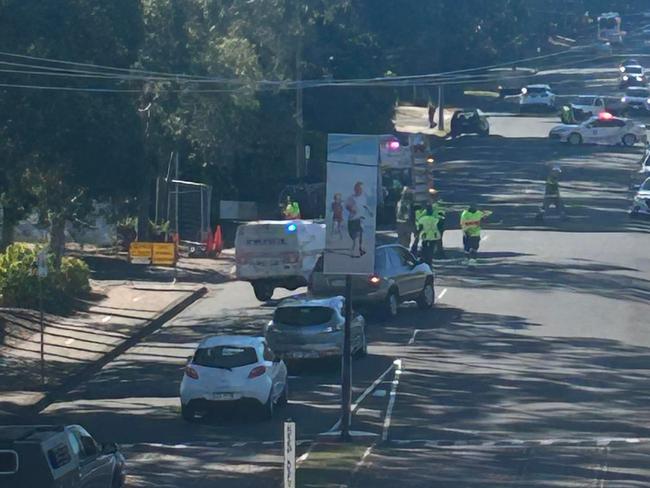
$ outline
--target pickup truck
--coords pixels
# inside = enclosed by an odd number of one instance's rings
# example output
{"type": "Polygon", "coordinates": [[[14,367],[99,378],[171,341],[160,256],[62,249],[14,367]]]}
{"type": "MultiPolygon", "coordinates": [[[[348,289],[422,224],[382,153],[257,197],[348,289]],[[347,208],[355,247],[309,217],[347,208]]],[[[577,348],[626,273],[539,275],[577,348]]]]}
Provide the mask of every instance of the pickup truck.
{"type": "Polygon", "coordinates": [[[591,95],[580,95],[570,105],[576,114],[577,119],[580,115],[589,116],[597,115],[605,111],[606,111],[606,103],[604,97],[602,97],[591,95]]]}

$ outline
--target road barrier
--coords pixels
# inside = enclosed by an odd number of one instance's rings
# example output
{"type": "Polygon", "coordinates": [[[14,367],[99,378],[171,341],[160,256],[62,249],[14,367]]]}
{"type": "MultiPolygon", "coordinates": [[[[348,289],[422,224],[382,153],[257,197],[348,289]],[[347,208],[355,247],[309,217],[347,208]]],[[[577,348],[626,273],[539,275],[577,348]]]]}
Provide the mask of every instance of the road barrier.
{"type": "Polygon", "coordinates": [[[137,264],[163,266],[175,266],[177,259],[177,245],[174,243],[142,242],[132,242],[129,247],[129,262],[133,264],[137,264]]]}

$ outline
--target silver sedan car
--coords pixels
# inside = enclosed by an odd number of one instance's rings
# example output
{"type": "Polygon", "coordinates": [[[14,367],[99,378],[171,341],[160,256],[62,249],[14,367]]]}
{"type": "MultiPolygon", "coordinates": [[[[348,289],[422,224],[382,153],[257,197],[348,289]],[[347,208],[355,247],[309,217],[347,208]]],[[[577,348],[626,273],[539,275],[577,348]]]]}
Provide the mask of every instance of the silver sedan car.
{"type": "MultiPolygon", "coordinates": [[[[310,359],[341,356],[343,348],[344,326],[345,322],[344,315],[345,299],[340,296],[323,299],[289,299],[280,303],[276,309],[272,320],[266,327],[265,336],[270,347],[276,355],[288,360],[295,359],[310,359]]],[[[365,319],[354,311],[351,323],[351,338],[352,352],[360,357],[367,353],[367,344],[365,330],[365,319]]]]}
{"type": "MultiPolygon", "coordinates": [[[[352,295],[353,303],[357,306],[373,307],[376,311],[379,305],[384,314],[390,317],[395,317],[398,313],[398,306],[401,301],[416,300],[420,309],[430,309],[434,304],[435,297],[434,286],[434,273],[429,265],[416,259],[409,250],[399,244],[389,244],[376,247],[375,253],[375,266],[374,273],[368,276],[352,275],[352,295]]],[[[345,280],[344,276],[327,275],[322,272],[322,257],[312,275],[309,285],[310,293],[315,296],[330,296],[345,293],[345,280]]]]}

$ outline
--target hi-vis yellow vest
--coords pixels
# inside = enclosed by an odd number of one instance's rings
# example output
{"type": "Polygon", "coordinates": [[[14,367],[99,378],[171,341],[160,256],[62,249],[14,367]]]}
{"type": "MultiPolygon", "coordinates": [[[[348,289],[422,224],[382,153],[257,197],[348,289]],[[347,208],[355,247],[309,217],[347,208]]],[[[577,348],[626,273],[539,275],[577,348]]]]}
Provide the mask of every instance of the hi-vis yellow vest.
{"type": "Polygon", "coordinates": [[[439,218],[435,215],[425,215],[419,218],[418,224],[421,229],[421,237],[422,241],[440,240],[441,236],[438,227],[439,218]]]}
{"type": "Polygon", "coordinates": [[[482,211],[478,210],[475,212],[471,212],[468,210],[466,210],[461,213],[460,223],[462,231],[467,235],[473,237],[480,236],[481,228],[481,220],[485,217],[491,215],[492,211],[482,211]]]}

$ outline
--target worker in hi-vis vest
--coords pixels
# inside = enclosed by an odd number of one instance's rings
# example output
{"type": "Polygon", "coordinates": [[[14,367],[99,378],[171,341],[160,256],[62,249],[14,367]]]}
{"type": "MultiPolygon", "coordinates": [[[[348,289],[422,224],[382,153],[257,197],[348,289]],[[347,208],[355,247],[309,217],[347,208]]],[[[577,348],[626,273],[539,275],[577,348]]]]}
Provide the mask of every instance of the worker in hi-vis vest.
{"type": "Polygon", "coordinates": [[[472,203],[467,210],[463,211],[460,218],[460,224],[463,235],[463,243],[466,257],[470,264],[475,264],[477,253],[480,245],[481,235],[481,225],[483,220],[493,213],[489,211],[478,210],[475,204],[472,203]]]}
{"type": "Polygon", "coordinates": [[[425,208],[425,212],[420,217],[417,222],[417,227],[422,245],[421,258],[425,262],[430,266],[432,265],[433,258],[441,244],[441,234],[438,226],[439,222],[439,216],[434,210],[431,204],[429,202],[425,208]]]}

